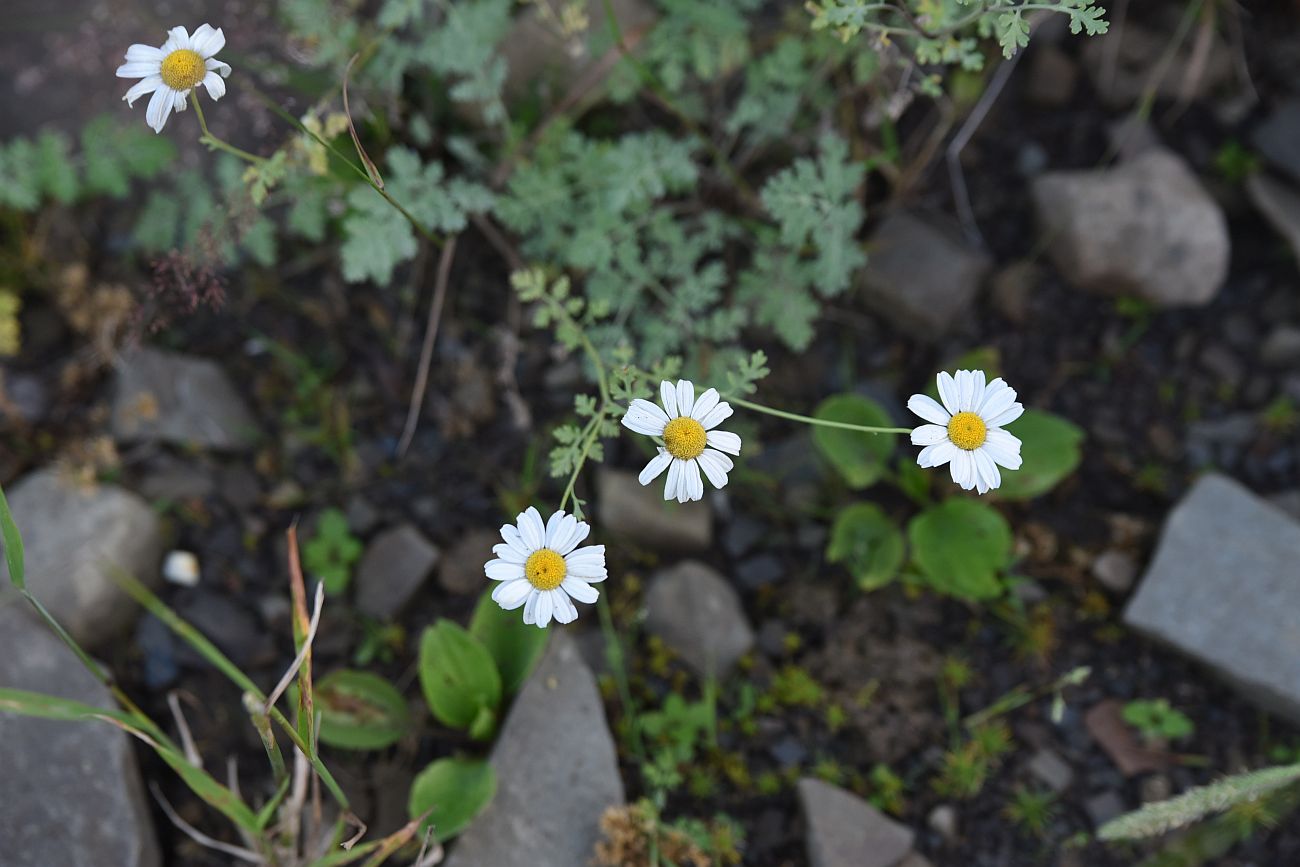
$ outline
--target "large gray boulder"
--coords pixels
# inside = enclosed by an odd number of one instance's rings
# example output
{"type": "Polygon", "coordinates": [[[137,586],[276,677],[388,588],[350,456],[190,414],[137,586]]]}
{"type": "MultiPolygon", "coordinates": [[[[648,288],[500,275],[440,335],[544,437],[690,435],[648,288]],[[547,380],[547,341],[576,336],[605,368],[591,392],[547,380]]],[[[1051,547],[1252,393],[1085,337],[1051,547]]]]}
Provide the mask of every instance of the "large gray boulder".
{"type": "Polygon", "coordinates": [[[1123,615],[1128,626],[1201,662],[1263,706],[1300,722],[1300,557],[1300,524],[1232,480],[1216,474],[1201,478],[1168,517],[1154,559],[1123,615]]]}
{"type": "Polygon", "coordinates": [[[219,366],[212,361],[149,348],[137,348],[118,359],[115,392],[112,407],[112,428],[115,439],[122,442],[158,442],[233,451],[251,447],[260,435],[257,423],[241,397],[219,366]]]}
{"type": "MultiPolygon", "coordinates": [[[[24,477],[8,493],[9,504],[24,541],[27,588],[79,642],[91,648],[119,634],[132,622],[140,609],[115,582],[112,571],[117,568],[154,587],[162,580],[158,567],[162,549],[160,522],[153,510],[139,496],[113,485],[84,486],[49,467],[24,477]]],[[[15,600],[6,565],[0,564],[0,604],[15,600]]]]}
{"type": "Polygon", "coordinates": [[[1163,149],[1148,150],[1116,168],[1045,173],[1033,180],[1032,193],[1040,224],[1054,262],[1066,278],[1080,288],[1101,294],[1133,293],[1160,307],[1205,305],[1215,297],[1226,279],[1230,255],[1230,242],[1223,212],[1181,158],[1163,149]]]}
{"type": "Polygon", "coordinates": [[[806,825],[806,842],[809,864],[813,867],[896,867],[908,857],[913,845],[914,831],[886,816],[860,797],[817,779],[805,778],[798,781],[798,793],[806,825]]]}
{"type": "Polygon", "coordinates": [[[599,821],[606,808],[625,804],[625,793],[619,773],[616,752],[594,677],[569,634],[554,628],[545,655],[518,695],[504,723],[490,759],[498,779],[498,790],[490,805],[457,840],[445,867],[580,867],[589,863],[600,834],[599,821]]]}
{"type": "MultiPolygon", "coordinates": [[[[128,736],[108,723],[55,721],[6,713],[0,700],[0,841],[4,841],[0,862],[9,867],[156,867],[161,860],[128,736]]],[[[12,607],[0,607],[0,687],[53,695],[108,709],[115,708],[107,691],[81,664],[71,651],[45,627],[12,607]]]]}
{"type": "Polygon", "coordinates": [[[701,676],[724,677],[739,658],[755,646],[755,634],[744,612],[737,592],[726,579],[708,566],[697,561],[685,561],[656,575],[651,582],[645,598],[646,629],[659,637],[701,676]]]}

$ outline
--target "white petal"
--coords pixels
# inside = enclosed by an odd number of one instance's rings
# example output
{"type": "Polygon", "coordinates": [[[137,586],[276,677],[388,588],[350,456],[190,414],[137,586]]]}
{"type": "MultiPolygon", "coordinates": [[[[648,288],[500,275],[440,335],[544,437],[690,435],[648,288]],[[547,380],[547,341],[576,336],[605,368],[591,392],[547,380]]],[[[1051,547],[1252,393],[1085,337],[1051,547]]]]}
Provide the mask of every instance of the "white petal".
{"type": "Polygon", "coordinates": [[[674,418],[680,415],[678,411],[676,393],[675,388],[671,382],[664,380],[661,384],[660,390],[662,403],[666,413],[669,418],[674,418]]]}
{"type": "Polygon", "coordinates": [[[205,23],[196,30],[192,38],[194,50],[198,52],[204,59],[211,58],[223,48],[226,42],[223,31],[219,28],[213,29],[210,25],[205,23]]]}
{"type": "Polygon", "coordinates": [[[578,601],[589,604],[597,601],[599,594],[598,590],[582,579],[572,576],[568,576],[563,581],[561,586],[569,596],[578,601]]]}
{"type": "Polygon", "coordinates": [[[186,110],[187,104],[187,98],[189,91],[183,92],[185,93],[177,92],[173,101],[173,111],[180,112],[186,110]]]}
{"type": "Polygon", "coordinates": [[[949,464],[951,479],[967,491],[974,487],[974,477],[975,473],[970,451],[958,449],[949,464]]]}
{"type": "Polygon", "coordinates": [[[952,376],[945,371],[941,371],[937,376],[938,389],[943,406],[951,415],[959,411],[959,392],[955,381],[952,376]]]}
{"type": "Polygon", "coordinates": [[[664,472],[669,466],[673,459],[671,455],[665,449],[659,448],[659,454],[650,461],[638,476],[638,480],[642,486],[647,485],[664,472]]]}
{"type": "Polygon", "coordinates": [[[589,583],[597,583],[606,579],[608,574],[605,562],[605,545],[600,545],[583,547],[565,556],[567,574],[580,579],[589,583]]]}
{"type": "Polygon", "coordinates": [[[974,411],[982,398],[985,386],[985,375],[983,371],[962,371],[958,373],[962,394],[962,411],[974,411]],[[965,374],[964,378],[960,377],[963,372],[965,374]]]}
{"type": "Polygon", "coordinates": [[[506,543],[525,560],[536,549],[530,549],[524,541],[519,530],[515,525],[510,524],[506,524],[501,527],[500,532],[506,543]]]}
{"type": "Polygon", "coordinates": [[[536,507],[531,506],[517,516],[517,522],[522,538],[530,553],[545,547],[545,526],[536,507]]]}
{"type": "Polygon", "coordinates": [[[1001,485],[1001,475],[993,459],[983,447],[973,451],[976,467],[987,489],[995,489],[1001,485]]]}
{"type": "Polygon", "coordinates": [[[177,26],[168,31],[170,44],[176,49],[184,49],[193,50],[193,43],[185,27],[177,26]]]}
{"type": "Polygon", "coordinates": [[[947,428],[939,424],[926,424],[914,429],[911,433],[911,441],[913,445],[928,446],[944,441],[948,438],[947,428]]]}
{"type": "Polygon", "coordinates": [[[995,416],[1006,410],[1015,401],[1016,391],[1003,383],[1000,378],[986,387],[985,394],[976,411],[980,414],[981,418],[987,419],[995,416]]]}
{"type": "Polygon", "coordinates": [[[1018,419],[1025,412],[1022,403],[1016,402],[996,416],[985,419],[985,423],[990,427],[1002,427],[1018,419]]]}
{"type": "Polygon", "coordinates": [[[156,75],[152,75],[141,80],[132,86],[126,93],[123,98],[127,102],[129,106],[133,106],[134,101],[140,97],[153,91],[162,86],[162,80],[160,76],[156,75]]]}
{"type": "Polygon", "coordinates": [[[553,544],[559,524],[565,516],[565,513],[557,510],[547,519],[544,525],[544,537],[543,546],[553,550],[553,544]]]}
{"type": "Polygon", "coordinates": [[[690,414],[692,418],[702,422],[705,417],[716,407],[719,402],[720,398],[719,394],[715,388],[709,388],[695,400],[690,414]]]}
{"type": "Polygon", "coordinates": [[[209,70],[206,74],[202,82],[210,97],[214,101],[218,100],[225,95],[226,91],[225,83],[222,77],[215,72],[209,70]]]}
{"type": "Polygon", "coordinates": [[[721,402],[711,410],[702,418],[698,419],[706,431],[712,430],[732,415],[734,411],[730,404],[725,402],[721,402]]]}
{"type": "Polygon", "coordinates": [[[950,462],[959,450],[952,442],[945,441],[923,448],[918,455],[917,460],[918,466],[925,468],[938,467],[950,462]]]}
{"type": "Polygon", "coordinates": [[[568,554],[589,535],[591,527],[585,522],[578,521],[575,524],[574,530],[561,547],[554,550],[562,556],[568,554]]]}
{"type": "Polygon", "coordinates": [[[154,91],[148,104],[146,112],[146,123],[157,133],[161,132],[173,108],[175,92],[171,88],[164,85],[154,91]]]}
{"type": "Polygon", "coordinates": [[[494,559],[485,564],[485,573],[488,578],[498,581],[507,581],[526,577],[524,564],[511,562],[500,559],[494,559]]]}
{"type": "Polygon", "coordinates": [[[679,499],[679,489],[683,474],[683,468],[684,462],[674,458],[669,465],[665,486],[664,501],[679,499]]]}
{"type": "Polygon", "coordinates": [[[729,432],[716,430],[709,430],[706,436],[707,445],[723,452],[734,455],[739,455],[742,447],[741,438],[737,434],[729,432]]]}
{"type": "Polygon", "coordinates": [[[635,432],[652,436],[658,436],[662,435],[669,418],[660,407],[648,401],[641,399],[634,399],[629,407],[622,420],[622,424],[635,432]]]}
{"type": "Polygon", "coordinates": [[[996,429],[988,431],[988,437],[981,448],[987,451],[992,459],[998,464],[1008,469],[1015,470],[1020,469],[1022,464],[1021,449],[1021,441],[1007,431],[996,429]]]}
{"type": "Polygon", "coordinates": [[[164,51],[160,48],[148,45],[140,44],[133,44],[127,50],[125,54],[125,61],[130,62],[150,61],[159,66],[165,55],[164,51]]]}
{"type": "Polygon", "coordinates": [[[722,489],[726,485],[728,480],[727,475],[734,465],[732,461],[724,454],[715,450],[706,448],[696,460],[714,488],[722,489]]]}
{"type": "MultiPolygon", "coordinates": [[[[554,601],[551,592],[539,592],[537,595],[533,613],[533,622],[540,628],[545,628],[549,623],[554,612],[554,601]]],[[[527,615],[525,615],[525,622],[527,622],[527,615]]]]}
{"type": "Polygon", "coordinates": [[[692,459],[684,462],[683,474],[685,482],[683,490],[679,491],[679,502],[694,501],[702,499],[704,490],[700,470],[697,461],[692,459]]]}
{"type": "Polygon", "coordinates": [[[939,425],[945,425],[951,420],[951,414],[938,403],[927,395],[921,394],[914,394],[908,401],[907,406],[909,410],[926,421],[939,425]]]}
{"type": "Polygon", "coordinates": [[[533,592],[534,588],[525,578],[519,580],[498,584],[492,594],[492,599],[505,610],[513,610],[523,605],[533,592]]]}
{"type": "Polygon", "coordinates": [[[522,565],[526,562],[526,557],[510,545],[504,542],[493,545],[492,551],[498,559],[511,563],[516,563],[522,565]]]}
{"type": "Polygon", "coordinates": [[[142,78],[160,73],[160,63],[151,60],[147,61],[128,61],[117,68],[115,77],[124,78],[142,78]]]}
{"type": "Polygon", "coordinates": [[[537,605],[541,592],[532,587],[532,592],[527,596],[527,600],[524,606],[523,618],[523,622],[528,625],[534,624],[535,620],[537,605]]]}
{"type": "Polygon", "coordinates": [[[223,78],[228,77],[231,73],[231,67],[226,63],[210,58],[205,61],[206,69],[211,72],[216,72],[223,78]]]}
{"type": "Polygon", "coordinates": [[[692,382],[685,380],[679,380],[676,387],[677,409],[679,416],[691,417],[691,413],[694,403],[694,388],[692,382]]]}
{"type": "Polygon", "coordinates": [[[550,594],[554,609],[554,616],[557,623],[567,624],[577,620],[578,612],[564,589],[558,588],[550,592],[550,594]]]}
{"type": "Polygon", "coordinates": [[[548,521],[548,529],[546,546],[552,550],[560,553],[573,547],[572,539],[576,535],[578,522],[574,516],[559,512],[561,517],[556,524],[553,532],[548,521]]]}

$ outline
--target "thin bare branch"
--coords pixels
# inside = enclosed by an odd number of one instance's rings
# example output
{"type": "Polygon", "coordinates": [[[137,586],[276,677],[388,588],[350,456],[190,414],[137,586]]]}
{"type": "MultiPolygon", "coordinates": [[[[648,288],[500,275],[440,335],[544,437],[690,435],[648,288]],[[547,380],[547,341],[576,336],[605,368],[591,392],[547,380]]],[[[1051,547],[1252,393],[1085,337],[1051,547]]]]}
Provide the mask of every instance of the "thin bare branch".
{"type": "Polygon", "coordinates": [[[192,765],[199,768],[203,767],[202,757],[196,746],[189,727],[180,706],[176,691],[168,691],[167,702],[177,726],[186,760],[192,765]]]}
{"type": "Polygon", "coordinates": [[[200,845],[226,854],[252,864],[267,864],[266,860],[256,852],[219,841],[202,833],[181,818],[162,794],[156,783],[150,782],[150,791],[168,818],[175,826],[200,845]]]}
{"type": "Polygon", "coordinates": [[[427,385],[434,344],[438,330],[449,281],[450,270],[454,255],[458,236],[454,235],[448,238],[441,251],[433,299],[431,304],[415,383],[413,387],[405,426],[397,448],[397,457],[402,457],[407,451],[416,431],[427,385]]]}

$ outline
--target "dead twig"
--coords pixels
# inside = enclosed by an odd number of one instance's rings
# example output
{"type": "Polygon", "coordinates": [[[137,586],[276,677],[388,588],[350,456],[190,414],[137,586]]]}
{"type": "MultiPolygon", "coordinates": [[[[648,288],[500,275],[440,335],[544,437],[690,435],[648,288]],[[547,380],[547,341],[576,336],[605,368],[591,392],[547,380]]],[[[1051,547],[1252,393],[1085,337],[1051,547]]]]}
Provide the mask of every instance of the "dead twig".
{"type": "Polygon", "coordinates": [[[424,400],[435,341],[446,296],[451,266],[456,248],[457,235],[448,238],[442,249],[437,272],[434,295],[429,312],[416,380],[413,387],[405,425],[396,453],[399,458],[404,456],[415,434],[424,400]]]}
{"type": "Polygon", "coordinates": [[[222,842],[206,835],[199,831],[180,817],[162,794],[156,783],[150,782],[150,791],[169,820],[180,830],[201,846],[218,851],[252,864],[267,864],[264,857],[253,851],[222,842]]]}

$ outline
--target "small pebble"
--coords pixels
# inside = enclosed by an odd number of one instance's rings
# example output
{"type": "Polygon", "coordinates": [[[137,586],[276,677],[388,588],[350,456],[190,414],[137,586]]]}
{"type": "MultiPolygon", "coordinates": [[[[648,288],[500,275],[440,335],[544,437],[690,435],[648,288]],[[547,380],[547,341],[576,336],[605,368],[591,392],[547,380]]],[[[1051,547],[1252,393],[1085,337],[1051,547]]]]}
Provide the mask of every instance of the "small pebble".
{"type": "Polygon", "coordinates": [[[165,578],[170,582],[181,586],[190,587],[198,586],[200,578],[200,568],[198,558],[192,553],[187,551],[173,550],[166,555],[162,571],[165,578]]]}

